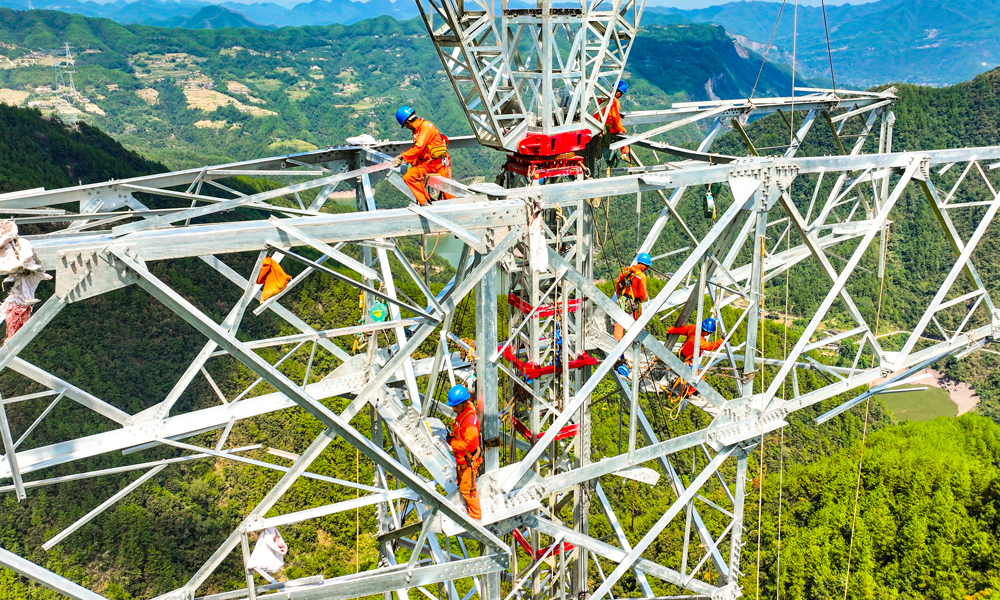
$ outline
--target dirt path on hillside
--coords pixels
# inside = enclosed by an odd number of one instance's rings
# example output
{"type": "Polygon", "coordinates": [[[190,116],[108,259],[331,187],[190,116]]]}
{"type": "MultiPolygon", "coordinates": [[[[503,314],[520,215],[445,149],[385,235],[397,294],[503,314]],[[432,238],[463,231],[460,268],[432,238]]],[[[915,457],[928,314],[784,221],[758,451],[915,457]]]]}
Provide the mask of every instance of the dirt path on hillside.
{"type": "MultiPolygon", "coordinates": [[[[943,389],[949,393],[949,398],[957,407],[957,414],[962,415],[974,409],[980,399],[973,388],[967,383],[955,380],[934,369],[929,368],[920,371],[904,381],[906,384],[934,386],[943,389]]],[[[870,384],[872,387],[883,383],[896,374],[892,374],[887,378],[881,378],[874,381],[870,384]]]]}

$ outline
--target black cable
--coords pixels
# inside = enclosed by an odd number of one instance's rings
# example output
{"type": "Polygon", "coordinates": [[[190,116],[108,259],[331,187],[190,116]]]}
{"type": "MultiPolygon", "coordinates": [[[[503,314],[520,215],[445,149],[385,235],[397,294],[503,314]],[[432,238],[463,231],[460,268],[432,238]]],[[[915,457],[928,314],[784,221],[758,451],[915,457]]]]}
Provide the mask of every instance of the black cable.
{"type": "Polygon", "coordinates": [[[833,90],[835,94],[837,89],[835,79],[832,58],[832,52],[831,47],[825,7],[825,0],[821,0],[821,4],[825,30],[828,53],[833,90]]]}

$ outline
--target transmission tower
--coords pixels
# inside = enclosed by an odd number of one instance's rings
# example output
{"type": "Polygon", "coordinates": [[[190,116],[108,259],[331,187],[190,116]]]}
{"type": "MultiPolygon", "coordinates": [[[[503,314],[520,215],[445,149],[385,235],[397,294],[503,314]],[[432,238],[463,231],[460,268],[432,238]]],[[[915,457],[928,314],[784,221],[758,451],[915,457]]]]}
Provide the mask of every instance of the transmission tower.
{"type": "MultiPolygon", "coordinates": [[[[247,583],[208,598],[342,599],[381,594],[442,596],[545,599],[691,595],[726,600],[742,595],[741,566],[749,454],[793,412],[857,391],[817,419],[823,423],[946,356],[965,356],[1000,333],[993,288],[979,276],[977,248],[1000,212],[999,175],[981,166],[1000,159],[1000,147],[892,152],[895,91],[793,90],[792,97],[697,102],[623,115],[633,132],[612,141],[678,156],[670,164],[630,165],[597,180],[593,145],[582,140],[572,160],[524,152],[523,140],[561,144],[561,136],[601,129],[591,110],[618,82],[643,3],[582,1],[580,9],[554,9],[548,1],[492,19],[486,0],[419,0],[421,10],[476,135],[451,138],[453,152],[482,145],[537,161],[524,174],[507,167],[504,187],[429,177],[428,185],[457,197],[431,206],[383,209],[375,185],[384,181],[408,192],[392,162],[409,142],[342,147],[60,189],[0,195],[0,215],[56,229],[58,235],[25,236],[42,271],[54,274],[54,291],[0,349],[0,365],[44,386],[42,394],[77,403],[115,423],[108,431],[40,446],[19,446],[50,413],[19,415],[31,428],[11,433],[7,413],[29,410],[6,390],[0,409],[3,489],[30,503],[37,487],[134,470],[144,474],[41,545],[46,552],[101,516],[101,511],[178,462],[233,459],[272,469],[229,441],[234,425],[298,406],[322,424],[325,431],[291,457],[294,462],[183,586],[159,600],[192,600],[230,554],[241,555],[247,583]],[[20,356],[66,307],[127,286],[139,287],[205,336],[204,346],[168,393],[131,414],[20,356]],[[955,250],[908,330],[880,335],[871,306],[867,264],[886,240],[895,205],[911,191],[939,218],[938,236],[955,250]],[[320,573],[290,583],[265,580],[248,566],[251,544],[261,531],[358,509],[374,512],[379,565],[365,572],[327,579],[320,573]],[[640,244],[666,274],[664,284],[636,319],[594,284],[595,258],[609,238],[596,224],[610,197],[658,197],[663,210],[640,244]],[[456,486],[454,461],[440,432],[448,409],[435,401],[437,390],[475,373],[487,465],[479,483],[484,518],[470,520],[456,486]],[[800,268],[819,274],[822,299],[798,339],[781,350],[764,346],[764,287],[800,268]],[[321,330],[281,302],[283,295],[320,273],[353,287],[364,299],[361,324],[321,330]],[[197,258],[241,294],[221,323],[189,301],[149,264],[197,258]],[[398,246],[423,234],[455,235],[464,245],[451,283],[433,292],[398,246]],[[609,488],[622,480],[669,490],[675,499],[639,537],[629,537],[609,488]],[[375,464],[374,482],[326,478],[308,470],[338,435],[375,464]],[[690,364],[676,357],[677,336],[656,336],[651,322],[698,323],[717,317],[723,346],[709,353],[696,344],[690,364]],[[275,516],[271,510],[302,476],[348,491],[351,499],[275,516]],[[266,257],[305,268],[281,294],[262,301],[257,280],[266,257]],[[787,146],[764,149],[747,121],[778,112],[796,126],[787,146]],[[98,455],[155,446],[178,454],[110,470],[90,470],[88,462],[98,455]],[[275,391],[256,392],[257,382],[227,396],[205,366],[249,369],[275,391]],[[619,446],[595,447],[592,432],[608,399],[621,419],[619,446]],[[297,183],[245,196],[220,182],[239,175],[274,178],[293,177],[297,183]],[[701,429],[664,439],[662,407],[699,412],[701,429]],[[825,121],[839,152],[832,156],[798,156],[815,122],[825,121]],[[339,185],[353,188],[358,213],[328,214],[320,211],[339,185]],[[697,149],[678,148],[663,138],[673,130],[695,122],[706,132],[697,149]],[[465,297],[475,298],[476,340],[461,339],[454,329],[465,297]],[[295,333],[260,339],[252,320],[265,312],[284,320],[295,333]],[[306,344],[311,350],[303,379],[292,382],[281,363],[306,344]],[[814,351],[833,342],[858,348],[848,362],[821,361],[814,351]],[[736,131],[747,147],[744,157],[712,151],[725,130],[736,131]],[[831,338],[816,335],[835,305],[853,322],[831,338]],[[721,185],[716,212],[703,211],[704,188],[721,185]],[[239,272],[228,258],[240,252],[257,255],[254,267],[239,272]],[[203,376],[213,393],[198,397],[190,385],[203,376]],[[420,290],[416,300],[396,291],[404,279],[420,290]],[[332,341],[339,336],[360,341],[351,354],[332,341]],[[229,192],[205,204],[204,184],[229,192]],[[365,410],[372,426],[358,431],[350,422],[365,410]],[[311,204],[288,209],[308,189],[317,193],[311,204]],[[594,398],[602,381],[614,386],[613,396],[594,398]],[[230,216],[245,206],[269,217],[230,216]],[[282,349],[281,358],[263,359],[261,348],[282,349]],[[189,437],[218,431],[213,441],[193,443],[189,437]],[[339,414],[323,400],[346,398],[339,414]],[[329,260],[355,273],[351,278],[325,264],[329,260]],[[631,361],[631,372],[617,370],[622,354],[631,361]],[[137,193],[158,198],[153,212],[137,193]],[[705,221],[691,222],[690,202],[705,221]],[[590,531],[598,520],[607,537],[590,531]],[[419,352],[430,339],[434,354],[419,352]]],[[[0,563],[76,599],[101,597],[2,548],[0,563]]]]}

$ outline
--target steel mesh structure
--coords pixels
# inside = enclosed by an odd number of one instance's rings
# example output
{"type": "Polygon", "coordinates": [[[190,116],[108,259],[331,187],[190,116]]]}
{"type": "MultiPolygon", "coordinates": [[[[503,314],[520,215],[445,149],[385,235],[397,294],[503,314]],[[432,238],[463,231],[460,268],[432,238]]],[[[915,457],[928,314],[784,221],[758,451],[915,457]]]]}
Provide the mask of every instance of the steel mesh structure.
{"type": "MultiPolygon", "coordinates": [[[[644,130],[615,141],[677,156],[672,163],[630,166],[603,178],[583,178],[512,189],[431,177],[429,184],[456,197],[427,207],[380,208],[375,185],[385,180],[405,190],[390,161],[407,143],[352,146],[55,190],[0,195],[0,213],[18,223],[46,224],[52,233],[27,237],[42,270],[55,274],[54,292],[0,350],[0,364],[46,387],[43,396],[76,402],[115,423],[102,433],[26,450],[17,447],[49,413],[46,409],[26,432],[10,432],[6,416],[21,398],[6,398],[0,412],[5,490],[29,502],[34,488],[134,469],[144,474],[44,545],[47,550],[172,463],[208,459],[241,460],[265,468],[226,443],[234,424],[298,405],[325,427],[189,581],[160,600],[247,598],[334,599],[376,595],[505,598],[610,597],[626,577],[645,598],[679,594],[722,599],[741,596],[741,555],[749,453],[793,412],[854,391],[856,395],[818,418],[824,422],[943,357],[970,352],[995,336],[1000,322],[976,252],[1000,208],[996,178],[982,165],[1000,160],[1000,147],[892,153],[893,93],[798,90],[794,97],[697,103],[626,114],[625,123],[644,130]],[[67,306],[126,286],[138,286],[205,336],[205,344],[169,393],[133,415],[18,356],[67,306]],[[208,578],[232,552],[247,557],[256,532],[359,508],[375,506],[380,562],[376,568],[347,576],[261,584],[250,569],[243,589],[200,595],[208,578]],[[871,268],[882,278],[890,215],[906,193],[928,204],[954,253],[911,330],[882,336],[871,303],[871,268]],[[640,243],[669,274],[637,320],[594,284],[601,201],[640,194],[660,198],[661,212],[640,243]],[[441,436],[436,390],[473,373],[482,416],[486,471],[479,481],[483,519],[470,520],[456,489],[454,462],[441,436]],[[321,272],[357,289],[369,307],[386,305],[388,317],[322,331],[282,304],[282,297],[321,272]],[[764,301],[769,286],[794,272],[819,272],[822,294],[802,333],[780,352],[763,347],[764,301]],[[219,323],[154,274],[151,263],[197,257],[242,293],[219,323]],[[669,487],[677,498],[640,538],[630,541],[601,483],[616,478],[669,487]],[[398,247],[401,239],[430,234],[454,235],[464,244],[454,279],[436,294],[398,247]],[[372,485],[310,474],[309,467],[340,436],[377,465],[372,485]],[[697,346],[690,365],[675,355],[676,336],[654,336],[655,323],[701,323],[706,316],[718,318],[724,346],[709,353],[697,346]],[[302,476],[365,493],[357,499],[276,515],[272,509],[302,476]],[[595,392],[602,382],[613,382],[627,418],[620,451],[593,443],[595,392]],[[253,385],[229,399],[203,369],[209,360],[236,361],[276,391],[254,396],[253,385]],[[655,401],[703,413],[705,426],[672,439],[660,439],[647,411],[655,401]],[[759,149],[746,122],[774,112],[801,117],[783,148],[759,149]],[[175,447],[177,457],[101,471],[87,470],[90,457],[151,445],[175,447]],[[266,257],[305,266],[283,292],[260,303],[259,270],[266,257]],[[258,349],[312,346],[304,381],[293,381],[258,349]],[[818,119],[826,122],[839,153],[829,156],[797,157],[802,143],[818,119]],[[684,190],[722,185],[716,215],[694,224],[684,203],[702,201],[684,190]],[[239,193],[221,181],[238,175],[291,179],[294,183],[256,194],[239,193]],[[250,340],[248,321],[269,311],[300,333],[250,340]],[[656,136],[704,120],[707,135],[695,151],[674,146],[656,136]],[[187,410],[177,399],[201,376],[218,392],[218,400],[187,410]],[[475,298],[476,340],[463,340],[452,331],[461,300],[475,298]],[[339,184],[354,189],[357,213],[331,214],[321,211],[339,184]],[[719,133],[734,128],[747,147],[745,157],[711,151],[719,133]],[[679,532],[677,552],[658,562],[647,551],[668,531],[679,532]],[[850,316],[851,326],[830,337],[818,330],[833,309],[850,316]],[[847,364],[821,360],[816,350],[834,343],[855,349],[847,364]],[[349,354],[331,340],[360,334],[371,336],[367,348],[349,354]],[[227,264],[227,254],[258,253],[254,268],[243,274],[227,264]],[[610,540],[591,536],[590,519],[602,519],[614,534],[610,540]],[[424,295],[416,300],[399,294],[399,277],[407,277],[424,295]],[[185,438],[219,430],[215,446],[194,445],[185,438]],[[312,370],[318,353],[338,361],[328,373],[312,370]],[[350,421],[364,410],[371,414],[371,430],[358,431],[350,421]],[[268,218],[227,219],[236,208],[252,208],[268,218]],[[79,464],[78,474],[48,477],[45,469],[79,464]],[[351,400],[339,415],[322,402],[335,396],[351,400]],[[430,339],[437,352],[419,360],[413,352],[430,339]],[[154,197],[176,207],[151,210],[142,199],[154,197]],[[615,369],[622,355],[632,363],[630,376],[615,369]],[[610,334],[614,322],[625,330],[620,340],[610,334]],[[208,185],[222,192],[222,198],[201,193],[208,185]],[[301,253],[305,247],[322,254],[316,261],[301,253]]],[[[643,4],[618,1],[558,14],[544,1],[537,12],[504,11],[499,28],[484,3],[420,3],[425,19],[473,124],[477,138],[453,139],[453,150],[480,144],[510,150],[538,113],[549,133],[569,123],[599,129],[585,114],[618,80],[643,4]],[[537,28],[570,30],[578,55],[560,66],[575,75],[535,77],[522,44],[544,53],[546,35],[537,28]],[[569,91],[568,113],[553,110],[557,85],[569,91]]],[[[0,563],[74,598],[101,597],[3,550],[0,563]]]]}

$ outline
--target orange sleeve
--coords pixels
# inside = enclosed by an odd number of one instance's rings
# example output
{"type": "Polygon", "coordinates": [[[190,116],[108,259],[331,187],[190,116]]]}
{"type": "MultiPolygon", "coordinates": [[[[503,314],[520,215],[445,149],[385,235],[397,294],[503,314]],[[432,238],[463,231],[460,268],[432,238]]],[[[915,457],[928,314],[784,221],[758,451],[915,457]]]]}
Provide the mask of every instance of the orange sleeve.
{"type": "Polygon", "coordinates": [[[620,296],[623,291],[623,287],[624,279],[626,275],[626,271],[622,271],[622,273],[618,277],[616,281],[615,288],[615,293],[620,296]]]}
{"type": "Polygon", "coordinates": [[[419,158],[433,138],[436,132],[434,128],[430,123],[423,122],[414,134],[414,146],[402,153],[403,160],[410,164],[416,164],[419,158]]]}
{"type": "Polygon", "coordinates": [[[693,335],[694,331],[694,325],[687,325],[683,326],[677,327],[672,327],[667,330],[667,334],[673,335],[688,336],[693,335]]]}
{"type": "Polygon", "coordinates": [[[707,352],[713,351],[717,349],[722,346],[724,340],[719,340],[712,342],[702,341],[700,345],[700,349],[702,353],[707,352]]]}

